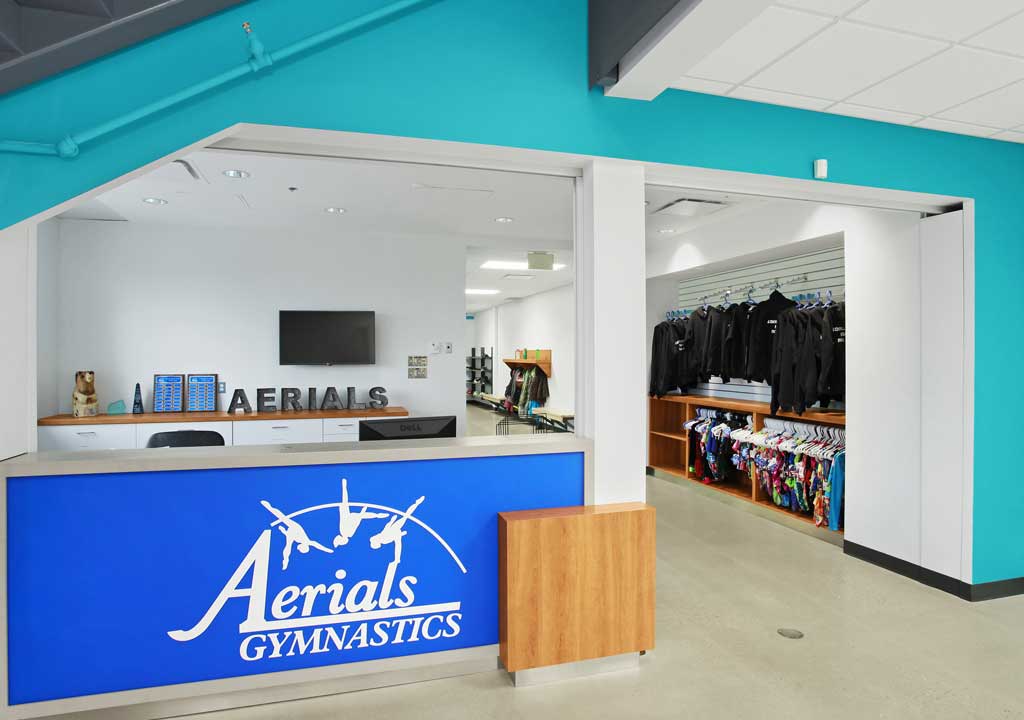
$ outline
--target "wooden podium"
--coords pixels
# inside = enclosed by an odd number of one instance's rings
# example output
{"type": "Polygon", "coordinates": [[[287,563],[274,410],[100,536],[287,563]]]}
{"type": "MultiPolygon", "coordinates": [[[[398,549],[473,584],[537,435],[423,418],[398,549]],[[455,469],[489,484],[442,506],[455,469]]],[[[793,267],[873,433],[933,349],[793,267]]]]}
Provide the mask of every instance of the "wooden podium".
{"type": "Polygon", "coordinates": [[[655,588],[655,508],[642,503],[599,505],[499,513],[499,654],[506,670],[510,672],[648,650],[654,648],[655,588]]]}

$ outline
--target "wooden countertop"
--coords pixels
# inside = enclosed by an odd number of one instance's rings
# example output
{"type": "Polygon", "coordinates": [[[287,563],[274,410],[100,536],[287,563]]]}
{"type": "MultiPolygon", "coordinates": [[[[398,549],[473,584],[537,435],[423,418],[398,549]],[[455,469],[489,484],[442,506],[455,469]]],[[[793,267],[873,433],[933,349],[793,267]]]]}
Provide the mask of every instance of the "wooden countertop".
{"type": "Polygon", "coordinates": [[[225,412],[195,412],[124,414],[114,415],[104,414],[88,417],[74,417],[69,414],[63,414],[40,418],[37,425],[45,426],[168,423],[229,422],[270,420],[338,419],[375,417],[403,417],[409,415],[408,409],[400,406],[389,406],[384,408],[372,408],[345,410],[320,410],[280,411],[265,413],[246,413],[229,414],[225,412]]]}

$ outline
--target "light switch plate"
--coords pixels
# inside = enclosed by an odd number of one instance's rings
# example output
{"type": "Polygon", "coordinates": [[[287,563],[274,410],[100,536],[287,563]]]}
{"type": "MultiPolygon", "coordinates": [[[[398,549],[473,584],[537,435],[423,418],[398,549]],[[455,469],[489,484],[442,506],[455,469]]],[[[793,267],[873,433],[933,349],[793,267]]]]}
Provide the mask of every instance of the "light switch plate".
{"type": "Polygon", "coordinates": [[[226,393],[226,383],[223,381],[219,381],[217,387],[217,391],[219,394],[226,393]]]}
{"type": "Polygon", "coordinates": [[[438,342],[431,342],[431,354],[440,354],[442,351],[442,343],[438,342]]]}

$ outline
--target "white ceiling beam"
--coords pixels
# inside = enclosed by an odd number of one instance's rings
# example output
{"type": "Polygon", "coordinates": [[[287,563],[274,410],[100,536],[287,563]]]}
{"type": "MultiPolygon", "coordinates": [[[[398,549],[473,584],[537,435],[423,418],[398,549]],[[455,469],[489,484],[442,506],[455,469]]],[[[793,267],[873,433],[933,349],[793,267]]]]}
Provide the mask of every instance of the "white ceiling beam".
{"type": "Polygon", "coordinates": [[[651,101],[722,43],[749,23],[772,4],[772,0],[683,0],[671,11],[632,48],[619,63],[619,77],[617,83],[604,90],[607,96],[651,101]]]}

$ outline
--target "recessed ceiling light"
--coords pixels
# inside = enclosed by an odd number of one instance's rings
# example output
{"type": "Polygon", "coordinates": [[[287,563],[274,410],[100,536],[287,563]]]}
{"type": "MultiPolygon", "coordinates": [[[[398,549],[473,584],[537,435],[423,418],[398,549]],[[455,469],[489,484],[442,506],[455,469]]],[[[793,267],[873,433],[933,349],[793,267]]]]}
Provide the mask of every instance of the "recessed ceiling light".
{"type": "Polygon", "coordinates": [[[244,179],[250,177],[250,173],[246,171],[237,169],[229,169],[223,171],[223,175],[229,178],[236,179],[244,179]]]}
{"type": "Polygon", "coordinates": [[[527,274],[507,274],[503,276],[503,279],[510,280],[517,280],[515,281],[524,280],[532,280],[535,276],[527,274]]]}
{"type": "Polygon", "coordinates": [[[658,230],[658,233],[663,234],[671,234],[675,232],[675,228],[663,228],[658,230]]]}
{"type": "Polygon", "coordinates": [[[342,214],[346,212],[345,208],[337,207],[325,207],[325,212],[332,214],[342,214]]]}
{"type": "MultiPolygon", "coordinates": [[[[480,265],[481,269],[492,270],[529,270],[527,261],[510,261],[490,260],[480,265]]],[[[565,264],[555,263],[552,269],[556,271],[566,268],[565,264]]]]}
{"type": "Polygon", "coordinates": [[[168,204],[168,201],[164,199],[155,197],[147,197],[143,198],[143,202],[152,205],[164,205],[168,204]]]}
{"type": "Polygon", "coordinates": [[[468,288],[464,291],[466,295],[495,295],[499,293],[499,290],[491,289],[478,289],[468,288]]]}
{"type": "Polygon", "coordinates": [[[509,217],[495,217],[495,222],[502,224],[507,224],[513,222],[513,218],[509,217]]]}

